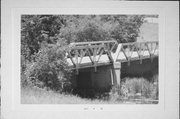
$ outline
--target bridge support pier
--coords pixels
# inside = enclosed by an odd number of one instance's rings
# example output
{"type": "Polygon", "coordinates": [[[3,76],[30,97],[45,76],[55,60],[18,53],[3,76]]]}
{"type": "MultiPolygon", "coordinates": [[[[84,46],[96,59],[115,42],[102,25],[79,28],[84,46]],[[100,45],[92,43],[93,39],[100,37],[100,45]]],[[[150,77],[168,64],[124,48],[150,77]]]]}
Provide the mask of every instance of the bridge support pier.
{"type": "Polygon", "coordinates": [[[112,70],[113,78],[112,80],[114,81],[112,81],[114,86],[120,87],[120,83],[121,79],[120,74],[121,76],[121,63],[119,62],[115,62],[114,61],[112,70]]]}

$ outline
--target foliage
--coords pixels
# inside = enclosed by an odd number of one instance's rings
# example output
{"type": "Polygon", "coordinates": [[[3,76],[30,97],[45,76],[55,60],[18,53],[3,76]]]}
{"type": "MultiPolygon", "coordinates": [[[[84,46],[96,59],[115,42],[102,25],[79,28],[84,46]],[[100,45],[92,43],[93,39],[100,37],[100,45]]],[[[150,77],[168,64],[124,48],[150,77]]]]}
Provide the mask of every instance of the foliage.
{"type": "Polygon", "coordinates": [[[55,43],[56,39],[57,40],[56,36],[59,32],[59,29],[62,27],[63,23],[64,22],[62,17],[61,16],[53,15],[22,15],[21,18],[21,54],[25,56],[26,59],[30,60],[30,56],[39,51],[41,42],[44,41],[45,41],[48,43],[55,43]]]}
{"type": "MultiPolygon", "coordinates": [[[[129,42],[134,42],[136,41],[138,36],[139,36],[139,29],[142,24],[143,24],[144,20],[144,16],[142,15],[105,15],[102,17],[105,22],[105,26],[109,26],[108,28],[112,38],[116,40],[120,43],[129,42]]],[[[106,28],[108,27],[104,27],[106,28]]]]}
{"type": "Polygon", "coordinates": [[[143,16],[133,15],[102,15],[100,16],[83,16],[79,17],[82,19],[74,19],[68,22],[67,26],[62,27],[60,30],[60,32],[59,37],[64,38],[69,42],[67,43],[74,42],[91,41],[110,40],[114,39],[121,43],[124,42],[135,42],[137,39],[139,31],[139,29],[143,22],[143,16]]]}
{"type": "Polygon", "coordinates": [[[134,78],[130,79],[128,78],[121,84],[121,92],[122,90],[121,94],[124,94],[123,90],[124,92],[125,90],[126,89],[127,92],[128,90],[127,95],[129,98],[130,96],[133,97],[140,96],[140,97],[142,96],[148,98],[153,98],[157,97],[155,93],[154,92],[154,91],[158,92],[158,90],[154,84],[143,78],[134,78]],[[122,87],[125,88],[125,89],[123,89],[122,88],[122,87]],[[155,89],[157,90],[154,90],[155,89]]]}
{"type": "Polygon", "coordinates": [[[80,42],[91,41],[95,41],[110,40],[110,34],[104,29],[103,28],[100,22],[101,21],[99,21],[95,19],[90,19],[85,17],[84,19],[79,19],[75,25],[74,21],[70,22],[67,26],[62,28],[60,31],[59,37],[61,37],[65,38],[68,42],[68,43],[73,42],[80,42]]]}
{"type": "MultiPolygon", "coordinates": [[[[114,102],[118,101],[119,102],[130,102],[135,101],[135,103],[144,103],[142,104],[156,103],[154,104],[159,103],[155,100],[158,100],[158,82],[154,81],[155,82],[150,82],[147,80],[143,78],[124,78],[122,82],[120,87],[118,86],[113,86],[110,92],[109,93],[109,100],[114,102]]],[[[154,77],[158,78],[157,76],[154,77]]],[[[158,80],[157,78],[156,80],[158,80]]]]}
{"type": "Polygon", "coordinates": [[[67,64],[65,60],[65,55],[64,51],[65,47],[61,47],[57,45],[54,46],[50,47],[51,48],[47,47],[42,48],[39,52],[34,55],[34,62],[30,63],[27,67],[25,74],[27,78],[28,82],[32,83],[32,84],[42,88],[46,87],[55,90],[65,90],[66,87],[63,87],[64,83],[65,83],[69,82],[70,76],[71,71],[67,69],[67,64]]]}

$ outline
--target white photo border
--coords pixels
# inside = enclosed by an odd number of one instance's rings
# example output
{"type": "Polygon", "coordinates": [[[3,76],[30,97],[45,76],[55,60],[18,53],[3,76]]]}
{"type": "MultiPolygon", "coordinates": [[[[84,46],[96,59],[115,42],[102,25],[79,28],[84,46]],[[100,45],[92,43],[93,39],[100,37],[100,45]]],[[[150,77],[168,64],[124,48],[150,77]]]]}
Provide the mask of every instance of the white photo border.
{"type": "Polygon", "coordinates": [[[12,85],[13,87],[14,85],[13,93],[14,97],[13,99],[14,103],[14,107],[18,107],[23,109],[24,110],[27,106],[28,109],[32,108],[32,110],[38,109],[36,107],[37,105],[39,109],[47,110],[45,109],[58,110],[75,111],[80,110],[82,111],[88,107],[88,109],[92,110],[94,109],[98,110],[102,109],[106,111],[110,111],[114,110],[115,111],[120,110],[118,111],[123,111],[127,110],[128,111],[132,110],[133,111],[135,109],[143,111],[144,110],[159,110],[165,108],[163,107],[164,101],[164,85],[164,81],[160,79],[164,79],[162,74],[163,74],[164,69],[162,64],[165,64],[161,60],[164,54],[164,49],[162,49],[164,45],[163,35],[162,30],[163,24],[163,20],[164,18],[163,13],[159,12],[159,8],[147,9],[140,9],[134,8],[136,9],[112,8],[66,8],[60,9],[62,8],[56,9],[51,8],[43,9],[34,8],[26,9],[19,8],[17,9],[13,9],[13,18],[12,23],[14,27],[13,33],[13,39],[14,43],[13,54],[15,54],[13,60],[14,58],[14,76],[16,80],[13,80],[12,85]],[[95,105],[87,104],[86,105],[80,104],[73,105],[71,104],[56,104],[56,106],[49,104],[41,104],[39,107],[38,104],[31,104],[29,107],[29,104],[21,104],[20,101],[20,83],[20,40],[21,36],[20,32],[21,30],[20,23],[21,19],[21,15],[30,15],[28,14],[40,15],[44,14],[53,15],[75,15],[73,14],[88,15],[90,14],[95,15],[93,14],[101,15],[106,14],[110,15],[115,14],[120,15],[124,14],[129,15],[135,15],[133,14],[142,15],[158,15],[159,23],[161,27],[159,29],[159,48],[160,46],[159,53],[159,58],[160,64],[159,77],[159,103],[157,104],[139,104],[135,105],[125,104],[104,104],[100,105],[100,104],[95,105]],[[31,107],[34,105],[35,109],[31,107]],[[48,106],[48,108],[45,107],[48,106]]]}
{"type": "MultiPolygon", "coordinates": [[[[91,2],[83,2],[79,5],[76,4],[68,6],[68,4],[53,7],[46,5],[43,7],[32,7],[28,8],[16,7],[10,6],[8,13],[8,18],[11,23],[7,26],[9,26],[5,32],[4,30],[5,35],[1,38],[7,39],[6,44],[3,44],[5,49],[8,47],[10,47],[7,52],[9,59],[3,59],[2,65],[7,65],[10,69],[11,75],[7,76],[4,72],[3,77],[10,79],[6,82],[3,80],[2,86],[3,90],[3,97],[8,100],[2,105],[6,107],[1,111],[4,112],[5,116],[10,117],[13,115],[17,117],[25,117],[29,114],[29,118],[34,117],[28,113],[33,113],[39,117],[40,117],[39,112],[44,112],[43,118],[48,118],[54,114],[57,117],[61,117],[62,114],[66,117],[72,116],[68,114],[70,113],[73,115],[78,115],[78,117],[83,117],[79,115],[83,113],[89,115],[92,113],[99,116],[98,112],[107,115],[106,113],[112,113],[116,118],[119,116],[123,116],[123,118],[133,117],[136,116],[142,118],[146,117],[147,118],[158,117],[162,118],[165,113],[167,109],[166,105],[168,98],[166,92],[169,88],[167,84],[167,78],[166,76],[168,65],[165,64],[168,62],[166,49],[167,45],[170,41],[166,39],[168,26],[167,21],[168,17],[166,12],[168,8],[166,2],[165,7],[162,6],[160,1],[157,6],[153,3],[149,2],[150,6],[151,4],[154,6],[148,7],[149,5],[143,2],[139,2],[129,3],[123,2],[123,4],[116,1],[104,2],[103,1],[95,3],[91,2]],[[134,105],[130,104],[84,104],[21,104],[21,99],[20,76],[20,56],[21,32],[21,16],[26,14],[28,15],[33,14],[37,14],[68,15],[80,14],[84,15],[88,14],[96,14],[100,15],[105,14],[123,14],[132,15],[136,14],[139,15],[143,14],[145,15],[152,14],[159,15],[158,19],[159,21],[159,68],[159,104],[138,104],[134,105]],[[10,37],[6,37],[8,29],[10,37]],[[6,113],[11,110],[11,116],[6,113]],[[8,46],[8,41],[12,45],[8,46]],[[23,116],[18,114],[23,112],[23,116]],[[7,95],[5,92],[8,88],[7,95]],[[7,63],[8,60],[12,63],[7,63]],[[45,112],[51,112],[48,114],[45,112]],[[133,114],[129,114],[130,111],[133,114]],[[141,3],[140,7],[138,4],[141,3]]],[[[4,49],[2,57],[5,54],[4,49]]],[[[177,77],[177,75],[174,76],[177,77]]]]}

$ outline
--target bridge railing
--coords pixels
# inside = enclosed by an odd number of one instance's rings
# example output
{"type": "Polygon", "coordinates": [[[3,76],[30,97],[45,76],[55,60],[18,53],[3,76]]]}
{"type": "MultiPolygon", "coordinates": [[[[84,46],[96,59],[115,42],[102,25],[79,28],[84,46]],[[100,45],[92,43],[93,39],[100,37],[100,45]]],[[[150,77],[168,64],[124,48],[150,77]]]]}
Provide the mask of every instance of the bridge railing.
{"type": "Polygon", "coordinates": [[[96,72],[96,67],[100,65],[102,65],[102,61],[100,64],[100,59],[107,58],[104,62],[105,64],[116,62],[118,61],[123,62],[129,62],[132,60],[138,60],[142,61],[142,59],[147,58],[152,58],[158,55],[158,43],[157,41],[147,42],[142,42],[124,43],[118,44],[117,41],[113,40],[111,41],[104,41],[84,42],[72,43],[69,45],[69,49],[67,51],[67,58],[70,59],[71,63],[73,64],[73,68],[77,69],[85,67],[94,67],[96,72]]]}
{"type": "Polygon", "coordinates": [[[113,51],[115,47],[115,45],[116,47],[118,43],[116,42],[118,41],[112,40],[108,41],[100,41],[86,42],[80,42],[72,43],[69,45],[71,48],[72,49],[75,47],[82,47],[82,48],[87,46],[90,47],[88,46],[92,47],[95,46],[102,45],[108,49],[108,50],[113,51]]]}
{"type": "Polygon", "coordinates": [[[80,66],[84,57],[89,58],[90,62],[89,62],[91,67],[95,67],[95,71],[96,70],[96,66],[98,66],[98,63],[102,55],[107,55],[109,59],[110,62],[113,62],[113,58],[111,54],[111,53],[117,45],[117,42],[113,40],[114,41],[102,41],[88,42],[72,43],[71,42],[70,47],[68,51],[67,52],[67,58],[69,58],[73,64],[76,69],[80,68],[80,66]]]}
{"type": "MultiPolygon", "coordinates": [[[[121,51],[125,57],[125,59],[118,59],[120,60],[120,61],[124,61],[128,62],[132,60],[138,60],[142,61],[142,59],[147,58],[151,58],[151,59],[156,56],[158,55],[158,43],[157,41],[154,41],[150,42],[138,42],[128,43],[124,43],[120,44],[121,46],[121,48],[120,49],[116,51],[116,55],[118,51],[118,56],[115,56],[118,57],[120,53],[121,51]]],[[[119,58],[117,58],[113,60],[118,61],[116,60],[119,60],[117,59],[119,58]]]]}

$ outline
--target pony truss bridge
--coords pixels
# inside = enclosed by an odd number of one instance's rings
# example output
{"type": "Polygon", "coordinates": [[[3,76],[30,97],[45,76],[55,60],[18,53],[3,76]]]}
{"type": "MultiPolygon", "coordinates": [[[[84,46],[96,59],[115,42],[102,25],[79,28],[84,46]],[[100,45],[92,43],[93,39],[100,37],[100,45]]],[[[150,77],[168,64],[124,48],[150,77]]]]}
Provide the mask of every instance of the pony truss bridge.
{"type": "Polygon", "coordinates": [[[158,41],[144,42],[121,43],[118,44],[117,41],[113,40],[109,41],[104,41],[84,42],[80,42],[72,43],[70,44],[68,49],[66,52],[66,57],[70,68],[75,69],[77,69],[76,70],[78,74],[78,70],[84,68],[94,67],[96,73],[98,65],[99,66],[113,64],[117,62],[123,63],[121,62],[127,62],[129,66],[131,62],[132,61],[139,60],[140,64],[142,64],[142,60],[145,59],[150,58],[152,62],[153,60],[153,58],[158,57],[159,52],[159,48],[158,41]]]}

